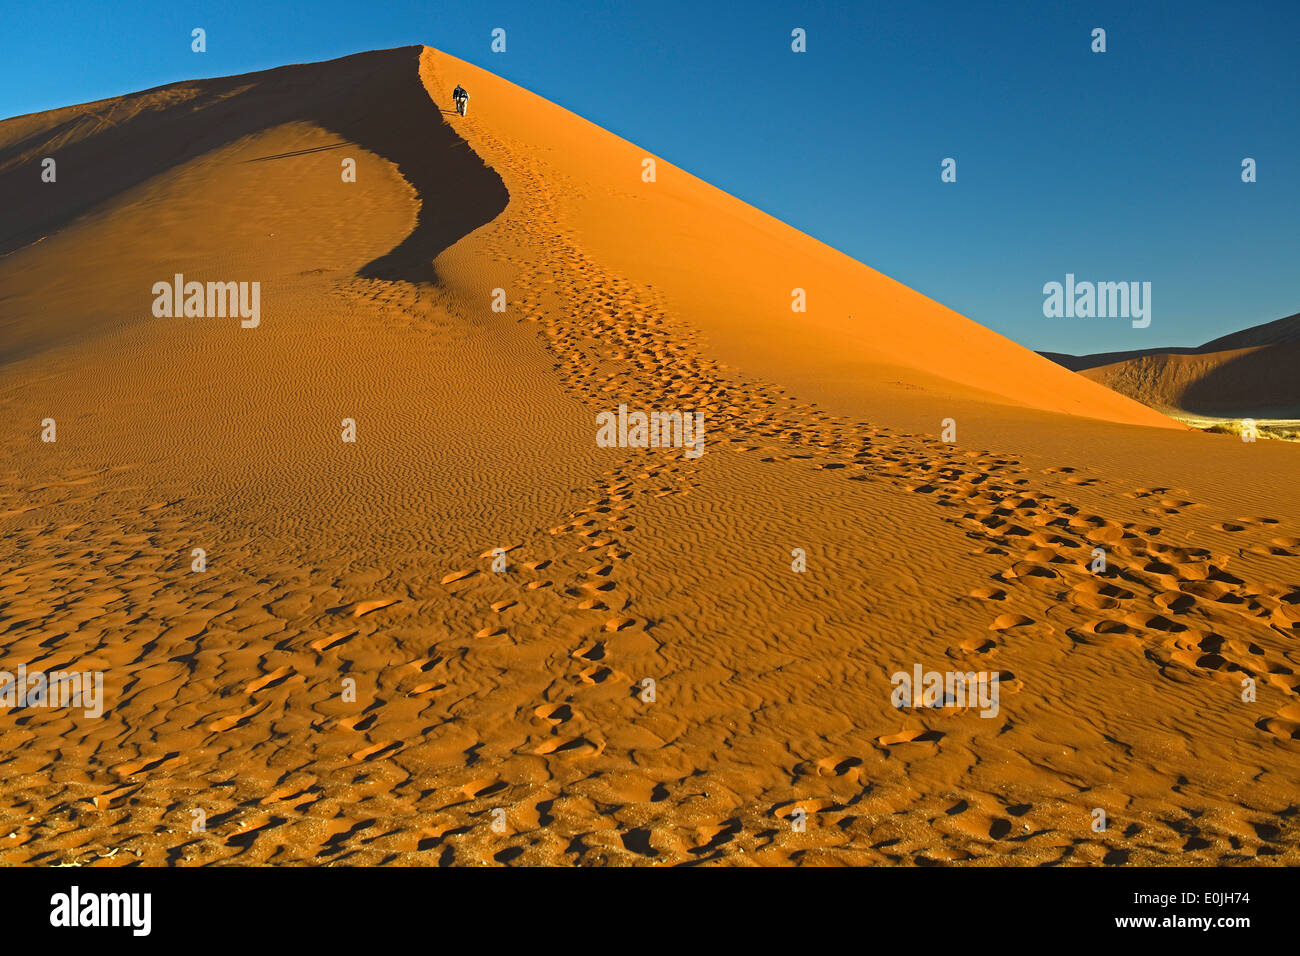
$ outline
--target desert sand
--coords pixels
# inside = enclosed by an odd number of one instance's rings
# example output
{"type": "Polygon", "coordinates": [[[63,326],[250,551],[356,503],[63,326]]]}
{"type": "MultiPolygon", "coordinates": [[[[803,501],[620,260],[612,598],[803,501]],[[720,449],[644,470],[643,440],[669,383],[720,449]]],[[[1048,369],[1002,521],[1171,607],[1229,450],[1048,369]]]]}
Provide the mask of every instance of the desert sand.
{"type": "Polygon", "coordinates": [[[1131,864],[1300,863],[1295,812],[1300,764],[1300,446],[1201,434],[1015,344],[545,100],[436,49],[412,47],[225,79],[198,81],[0,122],[0,422],[0,669],[103,671],[104,715],[44,707],[0,709],[0,861],[11,864],[1131,864]],[[619,406],[704,412],[706,449],[598,447],[595,415],[619,406]],[[912,669],[999,672],[1001,709],[893,707],[890,675],[912,669]],[[259,281],[261,318],[154,316],[152,287],[179,274],[198,281],[259,281]],[[473,94],[468,117],[451,111],[457,82],[473,94]],[[39,182],[45,156],[57,158],[57,183],[39,182]]]}

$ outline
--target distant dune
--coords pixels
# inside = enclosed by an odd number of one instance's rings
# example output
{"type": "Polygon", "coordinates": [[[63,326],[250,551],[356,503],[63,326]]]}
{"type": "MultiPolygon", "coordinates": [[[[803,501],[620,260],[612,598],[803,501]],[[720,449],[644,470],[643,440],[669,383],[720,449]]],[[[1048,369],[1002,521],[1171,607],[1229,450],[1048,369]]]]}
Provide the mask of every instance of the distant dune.
{"type": "Polygon", "coordinates": [[[1217,338],[1196,348],[1151,349],[1077,356],[1059,353],[1041,353],[1047,358],[1109,388],[1164,412],[1231,417],[1300,418],[1300,313],[1217,338]]]}
{"type": "Polygon", "coordinates": [[[22,864],[1025,864],[1300,863],[1294,784],[1300,773],[1300,447],[1204,434],[1043,358],[540,97],[436,50],[414,46],[223,79],[193,81],[0,123],[0,671],[100,673],[104,711],[0,702],[0,862],[22,864]],[[700,416],[702,445],[601,443],[599,421],[627,421],[627,411],[700,416]],[[996,708],[959,696],[899,702],[897,676],[998,674],[996,708]],[[472,93],[467,118],[451,109],[457,82],[472,93]]]}

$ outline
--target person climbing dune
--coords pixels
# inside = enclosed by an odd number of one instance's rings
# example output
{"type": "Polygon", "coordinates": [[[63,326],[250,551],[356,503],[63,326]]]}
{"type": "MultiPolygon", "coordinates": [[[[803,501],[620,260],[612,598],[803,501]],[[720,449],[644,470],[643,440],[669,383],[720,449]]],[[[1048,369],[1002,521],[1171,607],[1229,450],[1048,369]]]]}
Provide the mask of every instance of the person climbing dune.
{"type": "Polygon", "coordinates": [[[458,113],[463,116],[467,115],[469,94],[463,87],[458,84],[453,93],[453,97],[456,107],[458,113]]]}

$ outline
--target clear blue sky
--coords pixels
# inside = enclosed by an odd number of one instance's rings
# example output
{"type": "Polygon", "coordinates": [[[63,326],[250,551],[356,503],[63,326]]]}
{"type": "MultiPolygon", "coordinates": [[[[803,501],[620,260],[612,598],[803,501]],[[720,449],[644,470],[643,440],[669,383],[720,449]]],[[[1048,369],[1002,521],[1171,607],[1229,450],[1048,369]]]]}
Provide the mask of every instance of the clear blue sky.
{"type": "Polygon", "coordinates": [[[547,97],[959,311],[1033,348],[1080,352],[1199,343],[1223,333],[1300,311],[1300,2],[1219,3],[1060,3],[780,2],[421,2],[100,2],[92,0],[7,3],[0,38],[0,117],[112,96],[183,79],[231,74],[423,42],[475,63],[547,97]],[[1081,279],[1151,281],[1153,322],[1142,331],[1119,319],[1045,319],[1042,286],[1069,273],[1081,279]],[[208,53],[190,52],[190,29],[207,29],[208,53]],[[507,29],[507,53],[489,51],[492,28],[507,29]],[[1258,183],[1241,183],[1242,158],[1258,161],[1258,183]],[[792,28],[806,29],[808,53],[790,52],[792,28]],[[1093,27],[1107,29],[1107,53],[1090,52],[1093,27]],[[957,183],[939,181],[944,157],[957,159],[957,183]]]}

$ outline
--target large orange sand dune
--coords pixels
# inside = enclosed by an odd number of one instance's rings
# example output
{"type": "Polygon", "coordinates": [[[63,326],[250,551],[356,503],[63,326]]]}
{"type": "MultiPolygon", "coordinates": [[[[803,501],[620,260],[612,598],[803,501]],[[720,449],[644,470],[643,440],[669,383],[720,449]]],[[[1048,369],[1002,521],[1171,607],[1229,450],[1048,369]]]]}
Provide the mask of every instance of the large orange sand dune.
{"type": "Polygon", "coordinates": [[[1,714],[0,857],[9,862],[682,863],[697,862],[1297,862],[1294,811],[1300,756],[1300,511],[1291,492],[1300,448],[1199,434],[1023,349],[657,159],[655,183],[640,177],[648,153],[499,78],[431,49],[416,47],[167,88],[0,122],[0,363],[0,645],[5,669],[101,668],[109,707],[102,718],[43,708],[1,714]],[[703,411],[706,454],[596,447],[595,415],[620,405],[703,411]],[[1001,672],[1001,712],[894,709],[889,675],[914,667],[1001,672]],[[174,276],[261,283],[261,322],[153,316],[151,286],[174,276]],[[473,92],[469,117],[453,117],[449,91],[460,81],[473,92]],[[59,181],[35,188],[43,156],[58,157],[59,181]],[[1088,570],[1096,546],[1109,558],[1105,577],[1088,570]],[[956,420],[957,442],[938,440],[941,419],[956,420]],[[45,418],[57,419],[58,442],[39,440],[45,418]],[[806,290],[808,312],[791,312],[792,289],[806,290]],[[357,442],[340,441],[342,419],[356,421],[357,442]],[[207,571],[191,571],[193,548],[206,549],[207,571]]]}

